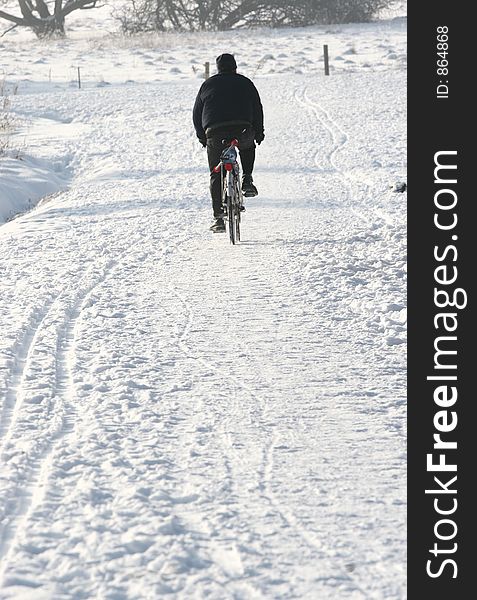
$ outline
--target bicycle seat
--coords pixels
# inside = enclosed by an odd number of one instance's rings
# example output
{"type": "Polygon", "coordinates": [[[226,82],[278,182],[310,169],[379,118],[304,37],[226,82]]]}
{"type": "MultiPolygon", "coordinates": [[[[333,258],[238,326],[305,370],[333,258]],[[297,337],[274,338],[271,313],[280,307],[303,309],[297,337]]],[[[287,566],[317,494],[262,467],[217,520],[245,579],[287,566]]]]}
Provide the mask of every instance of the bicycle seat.
{"type": "MultiPolygon", "coordinates": [[[[238,146],[238,141],[236,137],[228,137],[222,139],[221,142],[223,146],[238,146]]],[[[241,132],[243,133],[247,130],[245,129],[241,132]]]]}

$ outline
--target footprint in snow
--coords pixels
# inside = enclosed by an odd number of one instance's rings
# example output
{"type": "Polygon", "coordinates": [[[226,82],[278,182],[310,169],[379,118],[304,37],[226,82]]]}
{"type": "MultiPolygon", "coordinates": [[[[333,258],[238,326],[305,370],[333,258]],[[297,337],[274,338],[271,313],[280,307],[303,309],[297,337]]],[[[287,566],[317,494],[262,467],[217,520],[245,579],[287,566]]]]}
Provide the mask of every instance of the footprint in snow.
{"type": "Polygon", "coordinates": [[[386,343],[391,346],[396,345],[405,344],[406,342],[405,340],[400,338],[394,337],[390,337],[386,338],[386,343]]]}

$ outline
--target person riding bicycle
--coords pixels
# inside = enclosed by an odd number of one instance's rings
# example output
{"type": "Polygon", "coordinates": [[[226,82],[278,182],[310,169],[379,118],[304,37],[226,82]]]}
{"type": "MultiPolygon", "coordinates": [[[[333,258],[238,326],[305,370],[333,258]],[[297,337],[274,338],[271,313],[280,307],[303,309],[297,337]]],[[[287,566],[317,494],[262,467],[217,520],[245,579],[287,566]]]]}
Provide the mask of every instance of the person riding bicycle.
{"type": "Polygon", "coordinates": [[[253,182],[252,174],[255,160],[255,141],[259,144],[264,140],[263,109],[258,91],[250,79],[237,73],[237,65],[233,55],[224,53],[216,58],[217,74],[206,80],[200,88],[193,109],[193,123],[199,141],[207,150],[210,173],[210,189],[215,220],[211,228],[214,231],[225,231],[224,215],[221,194],[221,172],[215,173],[214,169],[220,161],[223,148],[223,140],[229,141],[235,137],[238,141],[243,172],[242,189],[244,196],[249,197],[257,196],[258,192],[253,182]]]}

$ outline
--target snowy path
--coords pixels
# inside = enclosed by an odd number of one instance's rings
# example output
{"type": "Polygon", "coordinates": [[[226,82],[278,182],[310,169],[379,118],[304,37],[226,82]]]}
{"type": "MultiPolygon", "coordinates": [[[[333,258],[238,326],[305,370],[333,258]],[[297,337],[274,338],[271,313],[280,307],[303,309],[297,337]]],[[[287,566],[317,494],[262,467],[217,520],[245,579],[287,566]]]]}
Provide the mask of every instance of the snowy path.
{"type": "MultiPolygon", "coordinates": [[[[323,79],[284,76],[258,81],[265,105],[267,141],[259,148],[256,179],[261,195],[248,203],[242,245],[231,248],[225,236],[208,234],[210,214],[204,153],[191,137],[190,108],[198,85],[185,83],[56,94],[55,115],[84,127],[75,154],[76,177],[70,190],[0,228],[1,313],[0,390],[3,400],[0,427],[0,598],[63,598],[152,599],[168,594],[182,598],[239,598],[376,599],[405,597],[405,444],[404,421],[405,229],[403,196],[388,193],[394,172],[403,172],[404,119],[403,74],[372,73],[323,79]]],[[[23,111],[43,109],[48,119],[52,95],[23,96],[23,111]]]]}

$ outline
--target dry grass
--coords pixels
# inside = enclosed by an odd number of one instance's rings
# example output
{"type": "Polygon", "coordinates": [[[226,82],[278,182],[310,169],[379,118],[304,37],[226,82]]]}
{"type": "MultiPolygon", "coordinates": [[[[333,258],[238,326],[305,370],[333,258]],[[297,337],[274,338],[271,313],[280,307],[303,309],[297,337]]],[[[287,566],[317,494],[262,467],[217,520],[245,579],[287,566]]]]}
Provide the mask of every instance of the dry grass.
{"type": "Polygon", "coordinates": [[[10,111],[11,105],[11,96],[16,94],[18,90],[17,86],[14,86],[11,90],[7,85],[5,78],[0,81],[0,156],[5,155],[10,148],[10,137],[14,127],[14,120],[10,111]]]}

